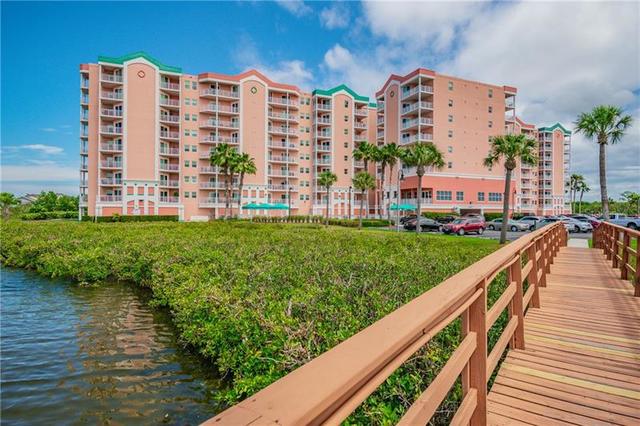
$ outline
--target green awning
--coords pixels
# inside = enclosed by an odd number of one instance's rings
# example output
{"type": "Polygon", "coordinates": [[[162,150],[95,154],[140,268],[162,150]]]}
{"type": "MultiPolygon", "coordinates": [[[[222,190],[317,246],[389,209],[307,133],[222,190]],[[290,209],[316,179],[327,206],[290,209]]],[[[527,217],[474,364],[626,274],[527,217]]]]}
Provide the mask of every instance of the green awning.
{"type": "Polygon", "coordinates": [[[250,203],[243,206],[242,205],[242,209],[253,210],[255,210],[263,208],[260,204],[252,203],[250,203]]]}
{"type": "Polygon", "coordinates": [[[271,204],[265,203],[261,203],[259,204],[258,205],[258,209],[269,210],[269,209],[273,209],[273,206],[271,204]]]}
{"type": "Polygon", "coordinates": [[[276,203],[271,206],[271,209],[278,210],[287,210],[289,209],[288,205],[281,203],[276,203]]]}
{"type": "Polygon", "coordinates": [[[398,205],[394,203],[394,204],[391,205],[390,210],[394,211],[401,210],[399,211],[410,210],[415,210],[416,208],[417,207],[407,204],[402,204],[398,205]]]}

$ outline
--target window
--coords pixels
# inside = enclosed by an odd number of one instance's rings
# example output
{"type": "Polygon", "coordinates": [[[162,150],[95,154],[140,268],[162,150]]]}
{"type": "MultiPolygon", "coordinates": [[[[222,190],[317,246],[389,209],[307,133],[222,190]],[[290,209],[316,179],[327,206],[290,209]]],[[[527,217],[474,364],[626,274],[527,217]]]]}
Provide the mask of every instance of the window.
{"type": "Polygon", "coordinates": [[[184,136],[189,136],[190,134],[190,130],[186,129],[184,129],[184,136]]]}
{"type": "Polygon", "coordinates": [[[184,162],[184,166],[187,167],[191,166],[190,165],[190,161],[189,160],[185,160],[184,162]]]}
{"type": "Polygon", "coordinates": [[[464,201],[464,192],[462,191],[457,191],[456,194],[456,201],[464,201]]]}
{"type": "Polygon", "coordinates": [[[348,161],[348,157],[346,154],[344,157],[344,161],[348,161]]]}
{"type": "Polygon", "coordinates": [[[197,145],[192,145],[191,148],[191,152],[197,152],[197,145]]]}
{"type": "Polygon", "coordinates": [[[196,183],[197,179],[197,177],[195,176],[191,176],[191,181],[192,183],[196,183]]]}
{"type": "Polygon", "coordinates": [[[453,82],[451,81],[449,81],[448,84],[448,90],[451,90],[449,91],[453,90],[454,86],[453,82]]]}
{"type": "Polygon", "coordinates": [[[188,176],[184,176],[184,182],[187,183],[189,182],[189,178],[188,176]]]}
{"type": "Polygon", "coordinates": [[[344,129],[344,134],[347,135],[348,135],[348,129],[344,129]]]}
{"type": "Polygon", "coordinates": [[[448,100],[448,105],[449,107],[453,107],[453,100],[451,99],[448,100]]]}
{"type": "Polygon", "coordinates": [[[195,130],[191,130],[191,136],[195,136],[193,137],[197,136],[197,131],[195,130]]]}
{"type": "Polygon", "coordinates": [[[189,192],[185,192],[184,196],[186,197],[184,198],[189,198],[189,192]]]}
{"type": "Polygon", "coordinates": [[[185,89],[189,89],[191,85],[189,81],[187,80],[185,80],[185,84],[184,85],[185,89]]]}
{"type": "Polygon", "coordinates": [[[488,112],[491,113],[493,112],[493,110],[492,106],[488,106],[488,112]]]}
{"type": "Polygon", "coordinates": [[[452,199],[452,192],[450,191],[436,191],[436,199],[440,201],[451,201],[452,199]]]}
{"type": "Polygon", "coordinates": [[[477,196],[478,201],[485,201],[485,193],[483,192],[479,192],[478,191],[477,196]]]}
{"type": "Polygon", "coordinates": [[[190,105],[190,98],[185,98],[185,104],[186,106],[190,105]]]}
{"type": "Polygon", "coordinates": [[[197,168],[197,162],[196,160],[192,160],[191,163],[191,167],[196,168],[197,168]]]}
{"type": "Polygon", "coordinates": [[[452,162],[448,162],[447,164],[447,168],[450,169],[452,168],[452,162]]]}
{"type": "Polygon", "coordinates": [[[197,83],[196,81],[192,81],[191,84],[191,88],[194,90],[198,89],[197,88],[197,83]]]}
{"type": "Polygon", "coordinates": [[[347,108],[349,107],[349,101],[345,100],[344,103],[344,107],[347,108]]]}
{"type": "Polygon", "coordinates": [[[453,152],[453,148],[452,146],[448,146],[448,152],[451,153],[453,152]]]}
{"type": "Polygon", "coordinates": [[[344,142],[344,148],[348,148],[349,147],[349,143],[348,142],[344,142]]]}
{"type": "Polygon", "coordinates": [[[184,151],[187,152],[189,152],[189,145],[185,145],[184,147],[184,151]]]}
{"type": "Polygon", "coordinates": [[[348,115],[344,115],[344,121],[347,122],[348,122],[348,115]]]}
{"type": "Polygon", "coordinates": [[[348,175],[348,169],[344,169],[344,174],[347,175],[348,175]]]}
{"type": "Polygon", "coordinates": [[[192,192],[191,195],[191,197],[195,199],[197,194],[195,193],[197,192],[192,192]]]}
{"type": "Polygon", "coordinates": [[[197,104],[197,98],[196,100],[195,98],[191,100],[191,104],[192,106],[196,106],[197,104]]]}
{"type": "Polygon", "coordinates": [[[490,202],[501,202],[503,193],[489,192],[489,196],[488,197],[490,202]]]}
{"type": "Polygon", "coordinates": [[[448,122],[453,122],[453,115],[448,115],[448,122]]]}
{"type": "Polygon", "coordinates": [[[453,137],[453,132],[454,131],[450,130],[448,132],[448,137],[451,138],[453,137]]]}
{"type": "Polygon", "coordinates": [[[493,122],[491,121],[488,122],[488,127],[491,128],[493,127],[493,122]]]}
{"type": "Polygon", "coordinates": [[[491,89],[488,89],[488,97],[491,98],[493,97],[493,89],[489,88],[491,89]]]}
{"type": "Polygon", "coordinates": [[[190,114],[185,113],[184,115],[184,119],[187,121],[191,120],[190,119],[190,114]]]}
{"type": "Polygon", "coordinates": [[[197,116],[196,114],[192,114],[191,116],[191,120],[193,121],[197,121],[197,116]]]}

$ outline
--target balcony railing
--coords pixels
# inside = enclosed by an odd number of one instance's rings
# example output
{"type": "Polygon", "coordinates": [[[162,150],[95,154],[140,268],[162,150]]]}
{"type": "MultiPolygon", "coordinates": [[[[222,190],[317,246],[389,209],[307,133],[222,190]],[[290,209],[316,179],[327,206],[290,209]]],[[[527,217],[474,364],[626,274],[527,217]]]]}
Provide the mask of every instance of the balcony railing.
{"type": "Polygon", "coordinates": [[[122,162],[120,161],[113,161],[107,160],[101,162],[101,166],[104,168],[122,168],[122,162]]]}
{"type": "Polygon", "coordinates": [[[331,111],[331,104],[327,103],[316,103],[315,106],[317,110],[327,111],[331,111]]]}
{"type": "Polygon", "coordinates": [[[315,123],[320,124],[325,124],[330,125],[331,123],[331,119],[327,117],[318,117],[315,121],[315,123]]]}
{"type": "Polygon", "coordinates": [[[239,108],[236,106],[219,105],[214,103],[210,103],[202,107],[200,111],[203,112],[225,112],[232,113],[236,114],[239,113],[239,108]]]}
{"type": "Polygon", "coordinates": [[[267,161],[274,162],[292,163],[296,162],[296,158],[295,157],[281,156],[269,156],[267,161]]]}
{"type": "Polygon", "coordinates": [[[109,117],[122,117],[123,115],[122,111],[123,110],[119,109],[102,108],[101,111],[101,115],[109,117]]]}
{"type": "Polygon", "coordinates": [[[178,91],[180,90],[180,84],[176,83],[167,82],[163,81],[162,83],[161,81],[160,87],[163,89],[178,91]]]}
{"type": "Polygon", "coordinates": [[[214,119],[210,120],[207,120],[201,123],[201,127],[223,127],[236,129],[239,128],[239,123],[234,121],[212,120],[214,119]]]}
{"type": "Polygon", "coordinates": [[[297,130],[292,128],[273,126],[268,126],[268,132],[272,133],[281,134],[295,135],[297,134],[297,130]]]}
{"type": "Polygon", "coordinates": [[[178,99],[162,98],[160,100],[160,105],[165,106],[169,106],[178,107],[180,106],[180,102],[178,99]]]}
{"type": "Polygon", "coordinates": [[[421,85],[413,88],[407,91],[403,92],[402,97],[402,99],[404,99],[420,92],[421,93],[433,93],[433,87],[431,86],[421,85]]]}
{"type": "Polygon", "coordinates": [[[162,171],[175,171],[175,172],[179,171],[179,166],[178,164],[174,164],[160,163],[159,169],[162,171]]]}
{"type": "Polygon", "coordinates": [[[362,122],[355,122],[354,125],[355,128],[358,129],[367,129],[367,124],[362,122]]]}
{"type": "Polygon", "coordinates": [[[287,193],[290,189],[292,192],[296,192],[299,188],[297,186],[289,185],[268,185],[268,190],[273,191],[287,191],[287,193]]]}
{"type": "Polygon", "coordinates": [[[124,78],[120,75],[103,73],[102,75],[101,73],[101,79],[102,81],[118,83],[122,83],[124,78]]]}
{"type": "Polygon", "coordinates": [[[115,92],[103,91],[101,94],[102,98],[109,99],[118,100],[122,100],[123,98],[123,93],[121,92],[115,92]]]}
{"type": "Polygon", "coordinates": [[[294,114],[286,113],[282,112],[282,113],[279,112],[269,111],[268,116],[271,118],[289,120],[297,120],[298,116],[294,114]]]}
{"type": "Polygon", "coordinates": [[[102,133],[111,134],[121,135],[122,133],[122,128],[120,127],[114,126],[110,126],[106,125],[108,126],[101,126],[101,131],[102,133]]]}
{"type": "Polygon", "coordinates": [[[407,120],[402,123],[402,129],[405,129],[413,127],[419,125],[432,125],[433,123],[433,119],[424,117],[417,119],[407,120]]]}
{"type": "Polygon", "coordinates": [[[365,116],[365,118],[368,114],[368,110],[366,109],[356,109],[355,111],[355,115],[358,116],[365,116]]]}
{"type": "Polygon", "coordinates": [[[409,113],[415,111],[419,109],[433,109],[433,103],[431,102],[426,102],[422,101],[424,102],[417,102],[402,108],[402,113],[404,114],[409,113]]]}
{"type": "Polygon", "coordinates": [[[199,151],[199,158],[202,159],[208,159],[212,156],[210,155],[216,151],[212,149],[213,150],[199,151]]]}
{"type": "Polygon", "coordinates": [[[179,123],[180,121],[180,116],[176,115],[166,114],[161,114],[160,117],[160,121],[170,122],[175,123],[179,123]]]}
{"type": "Polygon", "coordinates": [[[110,143],[102,143],[99,148],[103,151],[107,151],[120,152],[124,149],[122,144],[110,143]]]}
{"type": "Polygon", "coordinates": [[[316,134],[317,137],[328,138],[332,137],[331,136],[331,132],[329,131],[321,130],[323,131],[317,131],[316,134]]]}
{"type": "Polygon", "coordinates": [[[425,141],[429,142],[433,141],[433,134],[423,133],[419,134],[418,134],[407,137],[401,139],[401,143],[404,144],[408,144],[412,143],[425,141]]]}
{"type": "Polygon", "coordinates": [[[161,196],[159,200],[161,204],[162,203],[179,203],[179,197],[171,196],[169,197],[165,196],[161,196]]]}
{"type": "Polygon", "coordinates": [[[201,95],[206,96],[215,96],[231,98],[237,99],[239,96],[238,92],[219,89],[218,90],[209,88],[211,89],[205,89],[201,91],[201,95]]]}
{"type": "Polygon", "coordinates": [[[180,138],[180,134],[179,132],[165,131],[160,131],[160,136],[161,138],[172,139],[178,139],[180,138]]]}
{"type": "Polygon", "coordinates": [[[316,160],[316,164],[319,165],[330,165],[332,164],[332,160],[329,158],[319,158],[316,160]]]}
{"type": "Polygon", "coordinates": [[[122,179],[120,178],[102,178],[100,181],[102,186],[103,185],[108,186],[121,185],[122,183],[122,179]]]}
{"type": "Polygon", "coordinates": [[[294,143],[290,142],[274,141],[270,140],[269,142],[268,140],[268,146],[273,148],[292,149],[297,149],[297,145],[294,143]]]}
{"type": "Polygon", "coordinates": [[[201,143],[217,143],[238,144],[240,140],[236,137],[214,136],[207,136],[201,139],[201,143]]]}
{"type": "Polygon", "coordinates": [[[316,147],[316,151],[323,152],[331,152],[331,145],[327,144],[317,144],[316,147]]]}
{"type": "Polygon", "coordinates": [[[268,100],[269,103],[277,104],[282,105],[295,106],[299,105],[297,101],[292,99],[285,99],[274,97],[269,97],[268,100]]]}
{"type": "Polygon", "coordinates": [[[179,155],[180,153],[180,149],[178,148],[172,148],[160,146],[160,154],[165,155],[172,155],[170,156],[179,155]]]}
{"type": "Polygon", "coordinates": [[[206,166],[200,168],[200,173],[205,174],[215,174],[220,172],[220,169],[216,166],[206,166]]]}
{"type": "Polygon", "coordinates": [[[293,177],[297,175],[295,171],[288,170],[290,171],[282,170],[268,170],[268,175],[271,176],[289,177],[293,177]]]}
{"type": "Polygon", "coordinates": [[[179,187],[179,181],[177,180],[161,180],[160,182],[160,186],[162,187],[177,188],[179,187]]]}
{"type": "Polygon", "coordinates": [[[122,196],[120,195],[104,195],[100,196],[100,201],[103,202],[121,202],[122,200],[122,196]]]}

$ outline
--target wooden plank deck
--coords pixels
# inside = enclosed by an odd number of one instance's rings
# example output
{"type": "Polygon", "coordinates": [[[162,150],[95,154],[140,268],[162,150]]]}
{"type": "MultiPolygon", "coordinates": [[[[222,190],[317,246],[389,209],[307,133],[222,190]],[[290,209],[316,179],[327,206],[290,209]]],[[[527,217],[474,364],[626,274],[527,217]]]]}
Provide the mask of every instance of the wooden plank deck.
{"type": "Polygon", "coordinates": [[[540,308],[529,309],[525,317],[525,350],[510,350],[504,360],[488,397],[488,423],[498,425],[526,424],[537,425],[575,424],[580,425],[640,425],[640,298],[634,297],[631,283],[620,279],[620,271],[612,268],[600,250],[584,248],[562,247],[551,268],[551,272],[547,277],[547,287],[540,289],[540,308]]]}

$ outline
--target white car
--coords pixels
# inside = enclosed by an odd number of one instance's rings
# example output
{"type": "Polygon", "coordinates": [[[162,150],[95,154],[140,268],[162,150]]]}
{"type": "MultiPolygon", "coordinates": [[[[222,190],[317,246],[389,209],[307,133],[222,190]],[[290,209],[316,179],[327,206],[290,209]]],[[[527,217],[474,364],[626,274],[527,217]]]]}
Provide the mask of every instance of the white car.
{"type": "Polygon", "coordinates": [[[575,233],[583,232],[587,233],[593,231],[593,227],[589,222],[579,221],[579,220],[567,217],[560,219],[565,223],[565,227],[568,223],[569,226],[567,228],[569,232],[577,232],[575,233]]]}
{"type": "MultiPolygon", "coordinates": [[[[530,224],[522,222],[511,219],[509,219],[507,225],[507,230],[514,232],[522,231],[526,231],[530,229],[530,224]]],[[[502,218],[497,218],[487,223],[487,229],[492,230],[502,230],[502,218]]]]}

